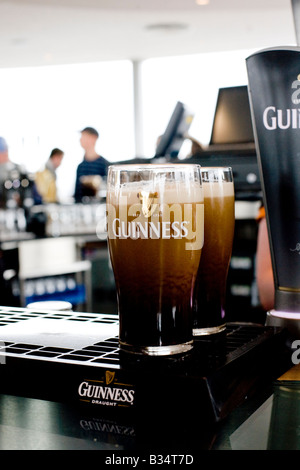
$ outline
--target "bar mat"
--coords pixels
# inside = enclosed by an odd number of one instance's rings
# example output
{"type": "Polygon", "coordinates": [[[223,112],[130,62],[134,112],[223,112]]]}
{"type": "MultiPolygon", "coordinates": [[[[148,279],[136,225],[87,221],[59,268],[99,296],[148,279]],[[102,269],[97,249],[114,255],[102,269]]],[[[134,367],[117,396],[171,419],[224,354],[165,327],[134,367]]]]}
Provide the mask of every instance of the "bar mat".
{"type": "Polygon", "coordinates": [[[197,416],[214,423],[220,421],[232,410],[245,400],[261,383],[271,377],[278,377],[282,362],[285,366],[287,352],[285,330],[246,323],[228,323],[225,333],[213,337],[196,339],[191,353],[167,358],[137,356],[120,351],[118,343],[118,316],[109,314],[48,311],[36,311],[28,309],[0,307],[0,392],[9,394],[77,404],[86,407],[94,413],[128,413],[146,416],[154,409],[163,413],[193,413],[197,416]]]}

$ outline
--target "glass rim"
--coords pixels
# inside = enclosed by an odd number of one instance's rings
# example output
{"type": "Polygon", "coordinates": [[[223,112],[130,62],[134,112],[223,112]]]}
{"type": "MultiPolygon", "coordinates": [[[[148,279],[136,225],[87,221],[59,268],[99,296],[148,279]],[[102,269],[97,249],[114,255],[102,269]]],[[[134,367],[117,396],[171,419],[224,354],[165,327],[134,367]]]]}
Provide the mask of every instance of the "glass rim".
{"type": "Polygon", "coordinates": [[[223,171],[232,171],[232,167],[228,166],[201,166],[201,172],[204,171],[214,171],[218,170],[223,171]]]}
{"type": "Polygon", "coordinates": [[[221,183],[232,183],[233,185],[233,174],[232,167],[226,166],[222,167],[202,167],[201,166],[200,171],[202,181],[202,185],[203,184],[215,183],[213,184],[221,183]]]}
{"type": "Polygon", "coordinates": [[[194,168],[201,169],[201,164],[189,163],[144,163],[138,164],[140,163],[134,163],[132,164],[115,164],[109,165],[108,169],[109,171],[114,170],[121,170],[119,171],[126,170],[132,170],[132,171],[152,169],[169,169],[173,170],[177,168],[181,169],[184,168],[190,168],[188,169],[194,168]]]}

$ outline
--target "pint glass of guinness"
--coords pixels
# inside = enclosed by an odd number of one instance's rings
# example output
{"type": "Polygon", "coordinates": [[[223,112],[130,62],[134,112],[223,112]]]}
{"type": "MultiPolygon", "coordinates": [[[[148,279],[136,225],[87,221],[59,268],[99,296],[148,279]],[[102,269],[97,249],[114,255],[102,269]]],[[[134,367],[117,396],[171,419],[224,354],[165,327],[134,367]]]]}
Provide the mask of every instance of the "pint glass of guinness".
{"type": "Polygon", "coordinates": [[[194,292],[193,305],[193,336],[214,334],[225,330],[225,306],[226,282],[232,250],[235,220],[234,203],[234,189],[232,172],[231,168],[215,167],[202,167],[201,171],[204,196],[204,244],[194,292]]]}
{"type": "Polygon", "coordinates": [[[159,356],[183,353],[191,349],[193,344],[192,325],[192,302],[193,290],[202,251],[204,230],[204,210],[200,166],[180,164],[166,165],[146,164],[142,165],[117,165],[109,167],[107,183],[107,226],[109,250],[116,283],[120,327],[119,336],[121,350],[155,356],[159,356]]]}

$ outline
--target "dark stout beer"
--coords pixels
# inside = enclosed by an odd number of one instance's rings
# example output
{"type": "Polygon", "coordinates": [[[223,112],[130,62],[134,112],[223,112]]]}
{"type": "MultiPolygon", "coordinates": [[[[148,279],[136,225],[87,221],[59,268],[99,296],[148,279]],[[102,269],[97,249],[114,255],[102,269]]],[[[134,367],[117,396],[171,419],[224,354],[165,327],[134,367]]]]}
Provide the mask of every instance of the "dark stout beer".
{"type": "Polygon", "coordinates": [[[194,327],[193,331],[194,335],[200,335],[221,332],[225,327],[225,311],[226,283],[231,255],[234,232],[234,191],[233,182],[212,181],[210,182],[203,180],[204,202],[204,244],[194,292],[193,311],[194,309],[194,327]]]}
{"type": "Polygon", "coordinates": [[[192,341],[192,317],[191,302],[194,284],[199,265],[203,242],[203,197],[200,182],[193,182],[187,186],[181,183],[175,185],[170,183],[150,190],[137,183],[127,183],[118,194],[108,191],[108,230],[109,248],[117,289],[120,324],[120,345],[125,349],[153,354],[168,354],[185,350],[192,341]]]}

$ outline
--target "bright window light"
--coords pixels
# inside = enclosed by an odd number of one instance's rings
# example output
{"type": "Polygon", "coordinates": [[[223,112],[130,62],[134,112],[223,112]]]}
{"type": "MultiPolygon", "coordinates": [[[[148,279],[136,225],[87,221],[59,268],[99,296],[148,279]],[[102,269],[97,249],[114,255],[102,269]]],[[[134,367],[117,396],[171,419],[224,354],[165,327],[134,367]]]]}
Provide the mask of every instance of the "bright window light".
{"type": "Polygon", "coordinates": [[[0,134],[8,141],[10,158],[17,163],[22,163],[28,171],[34,172],[43,166],[53,148],[58,147],[65,151],[65,157],[57,172],[60,195],[67,198],[73,195],[76,169],[83,156],[83,150],[79,145],[80,130],[88,125],[94,127],[100,132],[97,151],[111,162],[135,157],[134,156],[133,85],[132,63],[128,61],[114,61],[89,64],[8,69],[0,69],[1,86],[0,91],[0,134]]]}
{"type": "MultiPolygon", "coordinates": [[[[210,53],[178,57],[161,58],[145,60],[142,66],[142,83],[144,154],[149,157],[154,155],[157,137],[163,133],[177,101],[183,101],[194,113],[194,119],[189,132],[191,136],[204,145],[208,144],[210,137],[218,90],[222,87],[238,86],[247,84],[246,64],[245,59],[254,51],[240,50],[242,51],[210,53]]],[[[191,149],[189,144],[187,153],[191,149]]]]}

